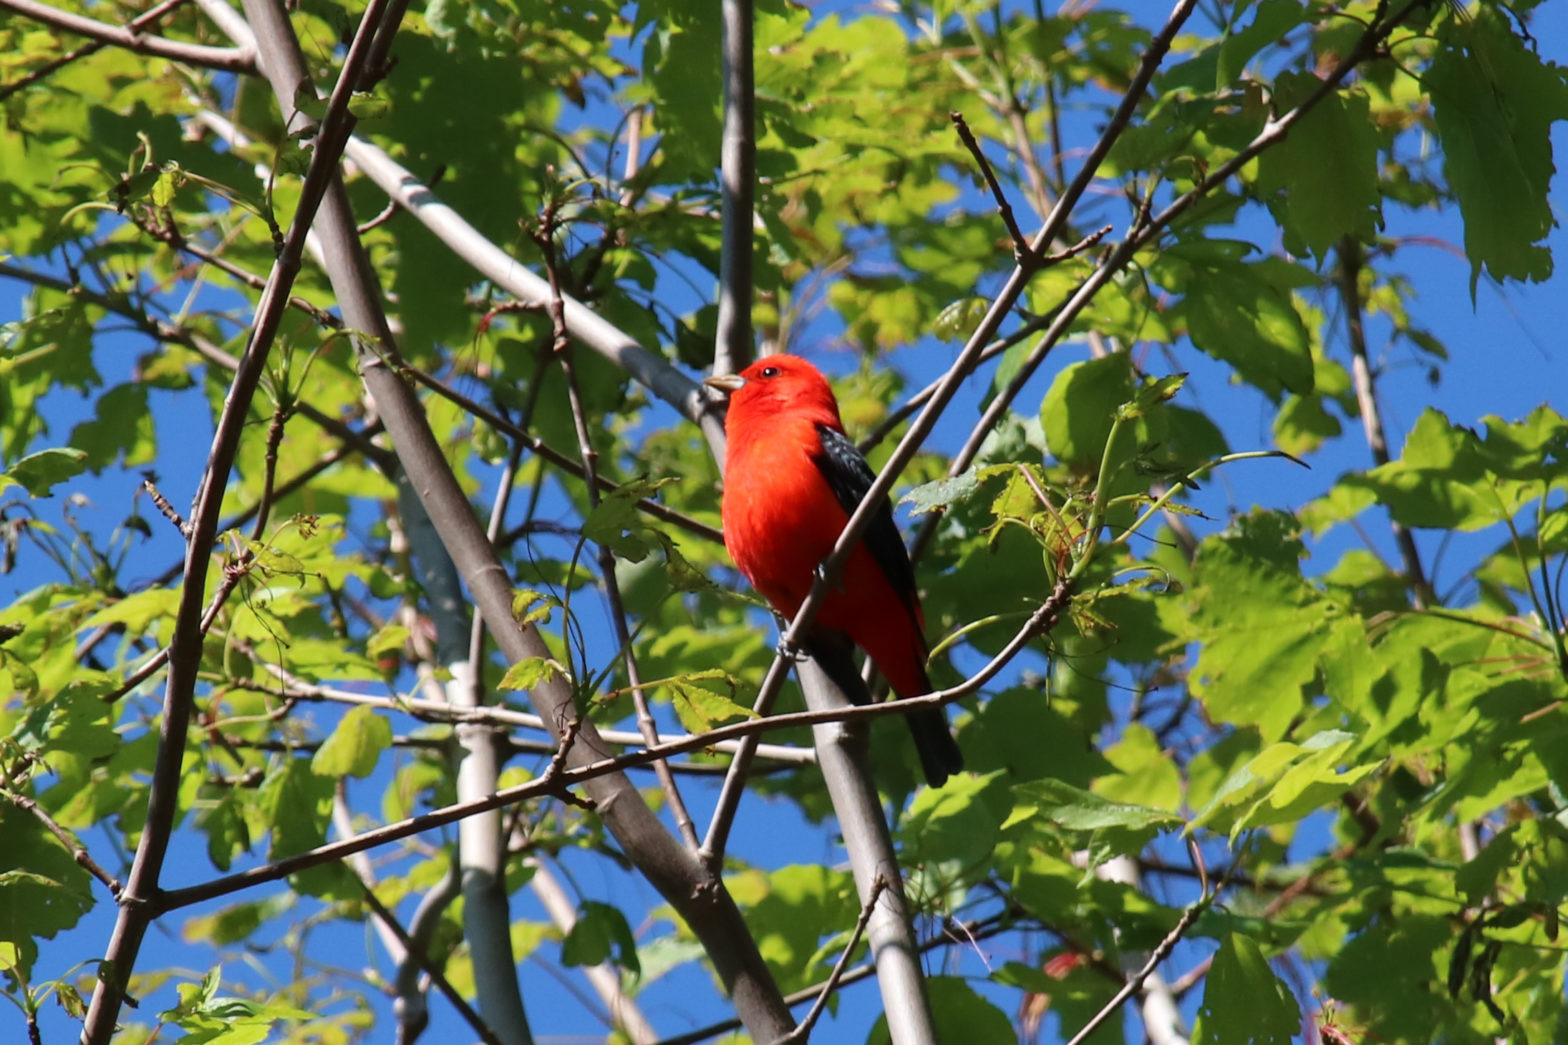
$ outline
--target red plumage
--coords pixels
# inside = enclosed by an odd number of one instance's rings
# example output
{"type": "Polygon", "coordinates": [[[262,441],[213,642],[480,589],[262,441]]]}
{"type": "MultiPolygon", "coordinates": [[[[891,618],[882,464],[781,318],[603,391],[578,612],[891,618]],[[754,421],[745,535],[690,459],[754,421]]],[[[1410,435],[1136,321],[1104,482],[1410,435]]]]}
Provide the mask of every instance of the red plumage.
{"type": "MultiPolygon", "coordinates": [[[[824,376],[808,362],[786,354],[765,357],[736,375],[711,378],[709,384],[732,393],[726,421],[727,453],[722,509],[725,544],[740,571],[781,615],[792,619],[811,588],[816,569],[829,553],[875,476],[844,433],[836,400],[824,376]]],[[[822,604],[808,649],[852,696],[863,697],[864,688],[831,639],[840,632],[865,651],[900,698],[932,691],[924,666],[928,651],[923,632],[924,622],[907,553],[885,499],[860,542],[852,549],[838,581],[822,604]]],[[[940,709],[923,709],[907,716],[927,778],[934,787],[961,768],[961,757],[940,709]]]]}

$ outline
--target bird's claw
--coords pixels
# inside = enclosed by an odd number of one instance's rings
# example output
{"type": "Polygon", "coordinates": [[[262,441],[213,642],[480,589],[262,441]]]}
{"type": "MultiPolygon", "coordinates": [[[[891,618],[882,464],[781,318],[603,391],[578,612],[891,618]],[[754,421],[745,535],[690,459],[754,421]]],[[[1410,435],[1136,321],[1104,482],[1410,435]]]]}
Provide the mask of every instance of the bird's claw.
{"type": "Polygon", "coordinates": [[[795,663],[805,659],[805,653],[797,646],[780,637],[775,653],[780,658],[795,663]]]}

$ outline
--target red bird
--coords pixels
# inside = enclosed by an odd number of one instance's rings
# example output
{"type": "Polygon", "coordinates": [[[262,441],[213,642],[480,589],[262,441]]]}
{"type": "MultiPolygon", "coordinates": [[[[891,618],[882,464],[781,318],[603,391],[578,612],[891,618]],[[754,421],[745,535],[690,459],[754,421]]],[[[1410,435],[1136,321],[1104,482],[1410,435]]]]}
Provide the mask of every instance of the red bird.
{"type": "MultiPolygon", "coordinates": [[[[736,565],[780,615],[792,620],[810,591],[818,565],[826,558],[875,477],[867,462],[844,432],[835,397],[826,379],[811,363],[788,354],[762,358],[736,375],[714,376],[704,383],[731,394],[726,422],[727,454],[722,513],[725,544],[736,565]]],[[[932,692],[925,667],[928,651],[912,565],[892,516],[891,506],[885,498],[825,599],[805,648],[851,698],[862,704],[870,700],[843,635],[865,651],[900,698],[932,692]]],[[[940,708],[914,710],[907,717],[926,778],[934,788],[962,768],[962,757],[940,708]]]]}

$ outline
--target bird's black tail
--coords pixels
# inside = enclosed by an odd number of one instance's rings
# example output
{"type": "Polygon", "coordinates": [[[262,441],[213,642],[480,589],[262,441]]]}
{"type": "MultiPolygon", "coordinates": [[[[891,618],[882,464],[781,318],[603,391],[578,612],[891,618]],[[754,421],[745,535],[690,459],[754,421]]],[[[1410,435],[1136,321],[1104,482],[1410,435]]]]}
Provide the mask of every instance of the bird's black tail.
{"type": "Polygon", "coordinates": [[[944,713],[940,708],[925,708],[908,713],[906,717],[926,779],[931,787],[941,787],[949,778],[963,769],[963,758],[944,713]]]}
{"type": "MultiPolygon", "coordinates": [[[[963,769],[962,754],[951,732],[944,712],[939,708],[925,708],[905,714],[925,777],[931,787],[941,787],[950,777],[963,769]]],[[[858,704],[870,704],[871,697],[856,665],[852,643],[842,633],[818,630],[805,644],[806,650],[849,699],[858,704]]]]}

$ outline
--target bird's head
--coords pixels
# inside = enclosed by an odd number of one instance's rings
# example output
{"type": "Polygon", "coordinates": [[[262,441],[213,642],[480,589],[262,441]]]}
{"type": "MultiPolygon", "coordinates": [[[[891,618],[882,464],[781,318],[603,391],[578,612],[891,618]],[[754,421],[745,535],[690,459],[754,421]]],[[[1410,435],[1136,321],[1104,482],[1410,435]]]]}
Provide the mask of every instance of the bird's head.
{"type": "Polygon", "coordinates": [[[841,430],[842,426],[835,397],[826,379],[816,367],[802,358],[785,354],[762,357],[738,374],[716,375],[705,380],[703,384],[729,394],[729,418],[756,421],[775,415],[800,417],[841,430]]]}

